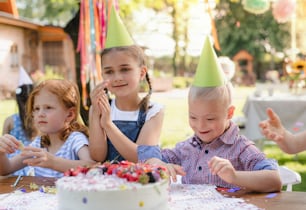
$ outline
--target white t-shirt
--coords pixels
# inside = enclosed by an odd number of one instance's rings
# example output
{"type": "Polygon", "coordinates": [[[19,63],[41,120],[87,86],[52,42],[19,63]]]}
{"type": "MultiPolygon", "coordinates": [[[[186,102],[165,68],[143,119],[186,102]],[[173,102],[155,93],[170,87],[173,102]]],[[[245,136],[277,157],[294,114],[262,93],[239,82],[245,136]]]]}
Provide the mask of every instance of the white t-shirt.
{"type": "MultiPolygon", "coordinates": [[[[133,111],[122,111],[117,108],[115,103],[115,99],[112,99],[111,104],[111,118],[114,122],[114,120],[131,121],[137,121],[139,112],[139,110],[133,111]]],[[[163,109],[163,107],[162,105],[155,102],[150,102],[150,104],[151,108],[148,110],[145,121],[147,121],[151,119],[153,117],[159,112],[163,109]]]]}

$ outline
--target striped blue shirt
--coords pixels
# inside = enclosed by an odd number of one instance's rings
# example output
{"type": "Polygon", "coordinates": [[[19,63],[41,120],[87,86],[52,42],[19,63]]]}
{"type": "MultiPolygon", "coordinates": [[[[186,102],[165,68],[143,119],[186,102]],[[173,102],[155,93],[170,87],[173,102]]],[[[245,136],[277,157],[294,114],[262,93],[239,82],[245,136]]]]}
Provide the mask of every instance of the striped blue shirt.
{"type": "MultiPolygon", "coordinates": [[[[78,152],[84,145],[88,145],[88,139],[83,133],[79,132],[72,132],[64,143],[61,147],[56,153],[55,156],[67,159],[74,160],[79,160],[78,153],[78,152]]],[[[38,167],[35,166],[34,169],[35,176],[53,177],[57,177],[58,178],[63,176],[63,173],[58,171],[53,170],[48,168],[38,167]]],[[[31,146],[40,148],[41,137],[36,137],[32,143],[29,145],[31,146]]]]}

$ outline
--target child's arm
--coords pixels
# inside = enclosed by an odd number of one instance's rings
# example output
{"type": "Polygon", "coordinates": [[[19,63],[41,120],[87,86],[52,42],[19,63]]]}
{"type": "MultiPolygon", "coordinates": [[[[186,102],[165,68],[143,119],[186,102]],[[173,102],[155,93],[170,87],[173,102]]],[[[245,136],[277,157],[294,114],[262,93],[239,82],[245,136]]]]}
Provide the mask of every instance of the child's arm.
{"type": "Polygon", "coordinates": [[[270,139],[276,142],[283,151],[290,154],[293,154],[306,150],[306,131],[297,134],[293,134],[284,128],[279,117],[271,108],[267,109],[267,113],[268,119],[264,121],[260,122],[259,126],[261,129],[263,135],[268,139],[270,139]]]}
{"type": "Polygon", "coordinates": [[[107,138],[104,129],[101,125],[101,120],[103,120],[101,106],[100,108],[102,97],[107,98],[107,102],[108,101],[108,97],[106,93],[105,94],[105,89],[108,83],[108,81],[104,81],[96,86],[91,92],[90,94],[90,98],[92,103],[89,112],[89,142],[90,140],[89,148],[90,154],[92,158],[96,161],[102,162],[105,161],[107,154],[107,138]]]}
{"type": "Polygon", "coordinates": [[[13,129],[13,123],[14,125],[13,118],[14,117],[10,116],[6,118],[3,125],[2,135],[7,134],[13,129]]]}
{"type": "Polygon", "coordinates": [[[24,163],[29,165],[32,166],[37,166],[41,167],[48,168],[61,172],[64,172],[71,168],[75,168],[78,166],[87,166],[95,163],[90,157],[89,151],[88,147],[84,145],[78,152],[79,160],[73,160],[67,159],[60,157],[58,157],[48,152],[44,149],[35,147],[26,147],[22,153],[23,156],[31,157],[24,160],[24,163]]]}
{"type": "Polygon", "coordinates": [[[102,117],[100,122],[103,122],[102,126],[107,135],[109,139],[111,139],[112,143],[120,154],[127,160],[134,162],[138,161],[137,149],[138,145],[158,145],[162,126],[163,121],[164,113],[162,109],[153,117],[149,120],[145,122],[140,132],[136,144],[132,141],[120,131],[116,125],[114,124],[110,118],[110,108],[108,100],[105,96],[101,101],[101,109],[103,109],[102,117]]]}
{"type": "Polygon", "coordinates": [[[93,160],[102,162],[106,159],[107,151],[107,142],[106,135],[104,130],[100,125],[100,117],[101,113],[96,110],[97,111],[93,110],[96,109],[94,107],[90,107],[89,116],[89,148],[90,154],[93,160]]]}
{"type": "Polygon", "coordinates": [[[23,144],[19,141],[13,136],[8,134],[4,134],[6,135],[0,137],[0,175],[7,175],[24,167],[26,166],[22,163],[23,158],[18,154],[10,159],[7,158],[7,154],[12,153],[13,153],[17,150],[23,148],[23,144]]]}
{"type": "Polygon", "coordinates": [[[217,157],[213,157],[208,163],[212,174],[217,175],[226,182],[230,184],[236,185],[250,191],[263,192],[272,192],[281,190],[281,182],[279,174],[277,170],[267,170],[245,171],[236,171],[232,165],[229,160],[217,157]]]}

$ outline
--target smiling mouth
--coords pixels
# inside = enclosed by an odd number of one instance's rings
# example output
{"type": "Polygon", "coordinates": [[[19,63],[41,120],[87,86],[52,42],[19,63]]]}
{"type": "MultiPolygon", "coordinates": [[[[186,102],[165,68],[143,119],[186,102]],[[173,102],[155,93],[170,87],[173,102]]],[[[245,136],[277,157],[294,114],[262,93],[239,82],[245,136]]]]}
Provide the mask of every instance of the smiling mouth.
{"type": "Polygon", "coordinates": [[[114,85],[111,87],[115,88],[127,86],[129,84],[122,84],[118,85],[114,85]]]}
{"type": "Polygon", "coordinates": [[[210,132],[208,131],[205,131],[201,132],[198,133],[202,134],[206,134],[210,132]]]}

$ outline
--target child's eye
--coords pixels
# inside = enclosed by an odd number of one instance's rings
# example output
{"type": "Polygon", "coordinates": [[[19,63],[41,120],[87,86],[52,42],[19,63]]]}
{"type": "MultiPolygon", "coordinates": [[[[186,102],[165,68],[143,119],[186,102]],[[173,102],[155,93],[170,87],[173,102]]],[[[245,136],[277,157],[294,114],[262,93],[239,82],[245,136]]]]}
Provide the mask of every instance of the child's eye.
{"type": "Polygon", "coordinates": [[[122,68],[121,70],[122,72],[126,72],[130,70],[129,68],[122,68]]]}
{"type": "Polygon", "coordinates": [[[104,72],[104,74],[108,74],[109,75],[113,73],[113,71],[112,70],[108,70],[104,72]]]}

